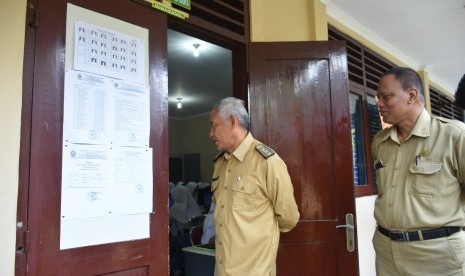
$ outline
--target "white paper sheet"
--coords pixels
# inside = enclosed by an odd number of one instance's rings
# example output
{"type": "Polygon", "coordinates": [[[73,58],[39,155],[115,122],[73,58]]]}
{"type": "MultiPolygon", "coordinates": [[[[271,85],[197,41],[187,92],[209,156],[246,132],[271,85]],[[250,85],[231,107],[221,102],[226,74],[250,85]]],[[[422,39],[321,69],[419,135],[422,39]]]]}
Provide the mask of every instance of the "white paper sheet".
{"type": "Polygon", "coordinates": [[[110,214],[111,210],[111,194],[113,190],[112,168],[111,165],[112,158],[110,148],[104,145],[64,144],[63,149],[62,176],[62,190],[61,213],[61,218],[76,218],[105,216],[110,214]]]}
{"type": "Polygon", "coordinates": [[[63,137],[65,143],[109,144],[138,147],[148,147],[150,131],[150,100],[149,87],[142,84],[114,79],[96,74],[71,70],[66,70],[65,75],[64,128],[63,137]]]}
{"type": "Polygon", "coordinates": [[[149,218],[150,214],[138,214],[134,215],[114,216],[94,218],[70,218],[61,220],[60,235],[60,248],[61,250],[79,247],[116,242],[149,238],[150,234],[150,222],[149,218]]]}
{"type": "Polygon", "coordinates": [[[118,80],[113,80],[113,91],[110,106],[110,118],[114,120],[110,123],[112,127],[112,143],[115,145],[149,147],[150,121],[150,102],[149,87],[145,85],[118,80]]]}
{"type": "Polygon", "coordinates": [[[95,144],[109,144],[108,119],[108,100],[112,87],[111,79],[106,77],[90,73],[71,70],[67,70],[65,73],[64,113],[64,142],[95,144]]]}
{"type": "Polygon", "coordinates": [[[116,78],[140,83],[144,83],[145,63],[146,59],[144,49],[145,42],[140,39],[82,21],[75,20],[74,69],[110,76],[116,78]]]}
{"type": "Polygon", "coordinates": [[[150,237],[150,214],[153,208],[152,149],[148,148],[150,128],[150,105],[147,56],[148,50],[148,30],[135,25],[76,6],[68,4],[66,27],[66,50],[63,135],[61,216],[60,233],[60,249],[65,249],[146,238],[150,237]]]}
{"type": "Polygon", "coordinates": [[[113,162],[114,190],[113,194],[112,214],[129,214],[148,213],[152,211],[152,195],[153,191],[152,184],[152,148],[114,147],[112,151],[114,156],[113,162]]]}

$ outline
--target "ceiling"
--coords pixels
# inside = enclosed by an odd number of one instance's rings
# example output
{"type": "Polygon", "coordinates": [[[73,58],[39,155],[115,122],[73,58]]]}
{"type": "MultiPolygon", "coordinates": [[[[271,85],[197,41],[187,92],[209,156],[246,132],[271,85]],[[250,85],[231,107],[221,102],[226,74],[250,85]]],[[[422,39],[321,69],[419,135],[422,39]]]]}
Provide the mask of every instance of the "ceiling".
{"type": "Polygon", "coordinates": [[[465,72],[465,0],[333,0],[321,0],[327,3],[327,13],[332,17],[378,45],[383,45],[385,50],[407,63],[408,66],[416,70],[424,70],[428,72],[428,76],[432,81],[454,94],[459,81],[465,72]]]}
{"type": "Polygon", "coordinates": [[[176,31],[168,30],[168,61],[169,117],[174,118],[185,118],[210,112],[214,103],[225,97],[232,96],[232,51],[207,42],[185,35],[176,31]],[[195,57],[193,53],[194,48],[193,44],[199,44],[199,56],[195,57]],[[177,106],[178,99],[181,99],[182,108],[178,109],[177,106]]]}
{"type": "MultiPolygon", "coordinates": [[[[382,49],[404,62],[410,67],[416,70],[426,70],[431,81],[450,92],[454,93],[460,79],[465,72],[465,0],[320,0],[327,4],[327,13],[333,18],[375,44],[381,45],[382,49]]],[[[174,31],[168,30],[168,55],[169,117],[174,118],[184,118],[209,112],[213,104],[220,99],[232,95],[232,58],[231,51],[198,39],[174,31]],[[200,44],[200,53],[198,57],[193,56],[194,43],[200,44]],[[176,108],[177,98],[182,98],[182,109],[176,108]]]]}

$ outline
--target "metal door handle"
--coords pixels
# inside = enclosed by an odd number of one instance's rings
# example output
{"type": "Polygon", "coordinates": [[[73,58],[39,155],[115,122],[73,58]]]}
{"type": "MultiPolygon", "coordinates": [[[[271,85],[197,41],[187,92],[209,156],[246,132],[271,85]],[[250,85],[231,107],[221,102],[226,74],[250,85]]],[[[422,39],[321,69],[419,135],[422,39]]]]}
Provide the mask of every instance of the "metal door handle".
{"type": "Polygon", "coordinates": [[[349,213],[347,214],[346,215],[346,224],[341,225],[337,225],[336,228],[345,228],[346,230],[347,251],[352,252],[355,250],[354,235],[354,229],[355,231],[353,214],[349,213]]]}
{"type": "Polygon", "coordinates": [[[336,228],[343,228],[354,229],[356,228],[352,225],[346,224],[342,225],[337,225],[336,228]]]}

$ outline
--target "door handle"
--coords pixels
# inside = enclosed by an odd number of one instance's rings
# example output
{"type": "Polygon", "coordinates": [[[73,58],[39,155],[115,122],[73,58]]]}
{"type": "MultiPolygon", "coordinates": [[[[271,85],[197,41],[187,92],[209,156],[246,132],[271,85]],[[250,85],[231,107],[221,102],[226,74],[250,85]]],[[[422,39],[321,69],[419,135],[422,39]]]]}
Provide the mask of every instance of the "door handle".
{"type": "Polygon", "coordinates": [[[336,228],[344,228],[352,229],[356,228],[352,225],[346,224],[342,225],[337,225],[336,228]]]}
{"type": "Polygon", "coordinates": [[[354,219],[352,214],[351,213],[347,213],[349,214],[346,214],[346,224],[341,225],[337,225],[336,228],[345,228],[346,230],[347,252],[352,252],[355,250],[354,233],[355,228],[354,223],[354,219]]]}

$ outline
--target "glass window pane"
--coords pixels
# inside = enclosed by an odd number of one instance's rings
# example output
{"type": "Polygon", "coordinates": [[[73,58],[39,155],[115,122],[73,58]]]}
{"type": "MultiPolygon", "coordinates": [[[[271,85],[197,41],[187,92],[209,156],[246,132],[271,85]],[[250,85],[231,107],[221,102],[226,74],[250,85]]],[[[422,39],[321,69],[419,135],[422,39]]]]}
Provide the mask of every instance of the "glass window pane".
{"type": "Polygon", "coordinates": [[[367,101],[368,117],[369,127],[370,139],[370,143],[371,143],[374,137],[374,135],[382,129],[382,126],[380,117],[377,106],[376,105],[375,96],[369,95],[367,95],[367,101]]]}
{"type": "Polygon", "coordinates": [[[351,119],[352,147],[353,159],[354,181],[354,185],[367,185],[366,176],[366,167],[364,147],[363,130],[362,98],[360,95],[350,93],[350,109],[351,119]]]}
{"type": "MultiPolygon", "coordinates": [[[[370,146],[376,133],[380,131],[382,129],[382,125],[380,116],[376,105],[375,96],[369,95],[367,95],[367,102],[368,118],[369,130],[370,142],[370,146]]],[[[372,177],[373,179],[374,191],[377,191],[376,180],[376,175],[374,172],[372,177]]],[[[370,158],[372,168],[374,165],[374,163],[371,157],[370,158]]]]}

